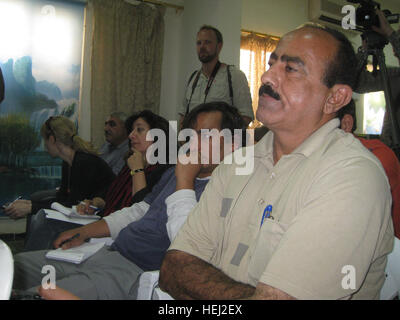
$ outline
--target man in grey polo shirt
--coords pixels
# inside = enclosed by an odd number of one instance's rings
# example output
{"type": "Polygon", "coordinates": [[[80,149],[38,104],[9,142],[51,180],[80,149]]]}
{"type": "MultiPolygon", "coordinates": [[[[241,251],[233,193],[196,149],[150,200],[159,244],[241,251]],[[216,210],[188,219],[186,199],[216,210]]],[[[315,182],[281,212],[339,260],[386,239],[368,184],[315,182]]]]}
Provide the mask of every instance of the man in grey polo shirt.
{"type": "Polygon", "coordinates": [[[117,175],[125,164],[124,156],[125,156],[129,149],[128,134],[125,126],[125,122],[127,118],[126,114],[122,112],[112,112],[105,122],[104,130],[106,142],[102,146],[100,149],[100,157],[107,162],[112,169],[115,175],[117,175]]]}
{"type": "Polygon", "coordinates": [[[393,232],[390,189],[385,173],[379,161],[352,136],[340,130],[336,113],[350,101],[355,81],[356,58],[351,44],[340,32],[317,26],[305,26],[284,35],[269,61],[270,68],[261,78],[262,84],[256,118],[271,130],[254,146],[254,171],[245,177],[234,174],[238,165],[220,165],[213,173],[210,181],[198,204],[192,211],[166,254],[160,273],[160,287],[176,298],[213,299],[377,299],[384,281],[387,258],[393,247],[393,232]]]}
{"type": "Polygon", "coordinates": [[[186,88],[183,102],[179,112],[181,122],[186,114],[196,106],[204,102],[217,101],[223,101],[237,108],[245,122],[247,126],[254,118],[250,91],[247,79],[244,73],[240,70],[219,61],[219,54],[223,45],[223,38],[221,32],[213,26],[203,25],[197,34],[196,47],[199,60],[202,64],[201,69],[194,72],[189,79],[186,88]]]}

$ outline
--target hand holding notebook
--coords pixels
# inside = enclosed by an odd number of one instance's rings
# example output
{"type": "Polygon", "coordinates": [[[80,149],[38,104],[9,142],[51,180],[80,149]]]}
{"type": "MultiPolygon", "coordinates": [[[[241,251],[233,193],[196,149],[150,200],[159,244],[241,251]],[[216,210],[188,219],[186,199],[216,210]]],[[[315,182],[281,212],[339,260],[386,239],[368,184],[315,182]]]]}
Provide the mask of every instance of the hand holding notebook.
{"type": "Polygon", "coordinates": [[[76,264],[79,264],[87,259],[93,255],[97,252],[104,246],[104,241],[99,243],[85,243],[80,246],[64,250],[61,248],[54,250],[48,251],[46,254],[46,258],[56,260],[68,262],[76,264]]]}
{"type": "Polygon", "coordinates": [[[57,202],[53,202],[51,205],[51,207],[52,209],[62,213],[67,216],[71,218],[80,218],[97,220],[101,217],[94,214],[92,215],[86,214],[81,214],[77,212],[76,207],[77,206],[72,206],[72,208],[69,208],[64,206],[57,202]]]}

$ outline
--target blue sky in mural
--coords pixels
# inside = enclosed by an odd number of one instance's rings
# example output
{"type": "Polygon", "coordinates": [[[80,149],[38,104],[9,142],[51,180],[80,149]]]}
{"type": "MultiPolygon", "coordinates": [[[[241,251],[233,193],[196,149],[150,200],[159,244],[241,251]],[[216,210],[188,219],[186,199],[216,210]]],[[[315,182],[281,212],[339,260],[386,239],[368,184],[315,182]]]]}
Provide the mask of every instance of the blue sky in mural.
{"type": "Polygon", "coordinates": [[[0,105],[0,205],[19,195],[27,198],[32,192],[48,188],[54,188],[58,185],[61,172],[59,159],[51,159],[40,142],[39,135],[40,126],[52,115],[64,115],[77,122],[79,101],[84,12],[84,5],[65,1],[21,0],[0,0],[0,64],[5,82],[5,99],[0,105]]]}

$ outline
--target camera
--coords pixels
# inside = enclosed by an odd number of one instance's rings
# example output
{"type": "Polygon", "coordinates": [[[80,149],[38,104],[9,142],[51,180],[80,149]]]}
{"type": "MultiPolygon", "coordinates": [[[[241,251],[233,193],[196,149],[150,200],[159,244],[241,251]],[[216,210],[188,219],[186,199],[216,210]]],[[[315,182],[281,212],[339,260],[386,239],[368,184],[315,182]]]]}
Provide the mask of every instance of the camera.
{"type": "MultiPolygon", "coordinates": [[[[378,9],[380,10],[380,4],[372,0],[348,0],[348,2],[353,3],[359,3],[360,5],[356,11],[356,24],[359,26],[364,28],[364,30],[371,30],[373,26],[380,27],[380,23],[379,18],[375,10],[378,9]]],[[[393,14],[388,10],[382,10],[387,21],[390,24],[398,23],[399,21],[400,14],[393,14]]]]}

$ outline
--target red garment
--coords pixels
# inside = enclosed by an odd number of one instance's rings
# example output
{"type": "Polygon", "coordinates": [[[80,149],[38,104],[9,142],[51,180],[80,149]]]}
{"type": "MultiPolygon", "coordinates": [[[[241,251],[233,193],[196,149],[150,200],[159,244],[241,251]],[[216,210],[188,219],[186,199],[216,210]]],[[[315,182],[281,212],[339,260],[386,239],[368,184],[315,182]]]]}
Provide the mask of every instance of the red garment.
{"type": "MultiPolygon", "coordinates": [[[[102,214],[104,216],[106,216],[113,212],[121,209],[125,207],[130,207],[134,202],[132,195],[132,177],[130,173],[130,169],[126,164],[122,169],[109,188],[107,193],[105,199],[106,204],[102,214]]],[[[144,172],[146,177],[158,166],[154,165],[146,168],[144,172]]]]}
{"type": "Polygon", "coordinates": [[[394,152],[387,146],[382,142],[376,139],[369,140],[361,138],[358,138],[364,146],[368,149],[380,160],[388,178],[391,189],[392,199],[392,215],[394,227],[395,236],[400,239],[400,165],[398,160],[394,152]]]}

